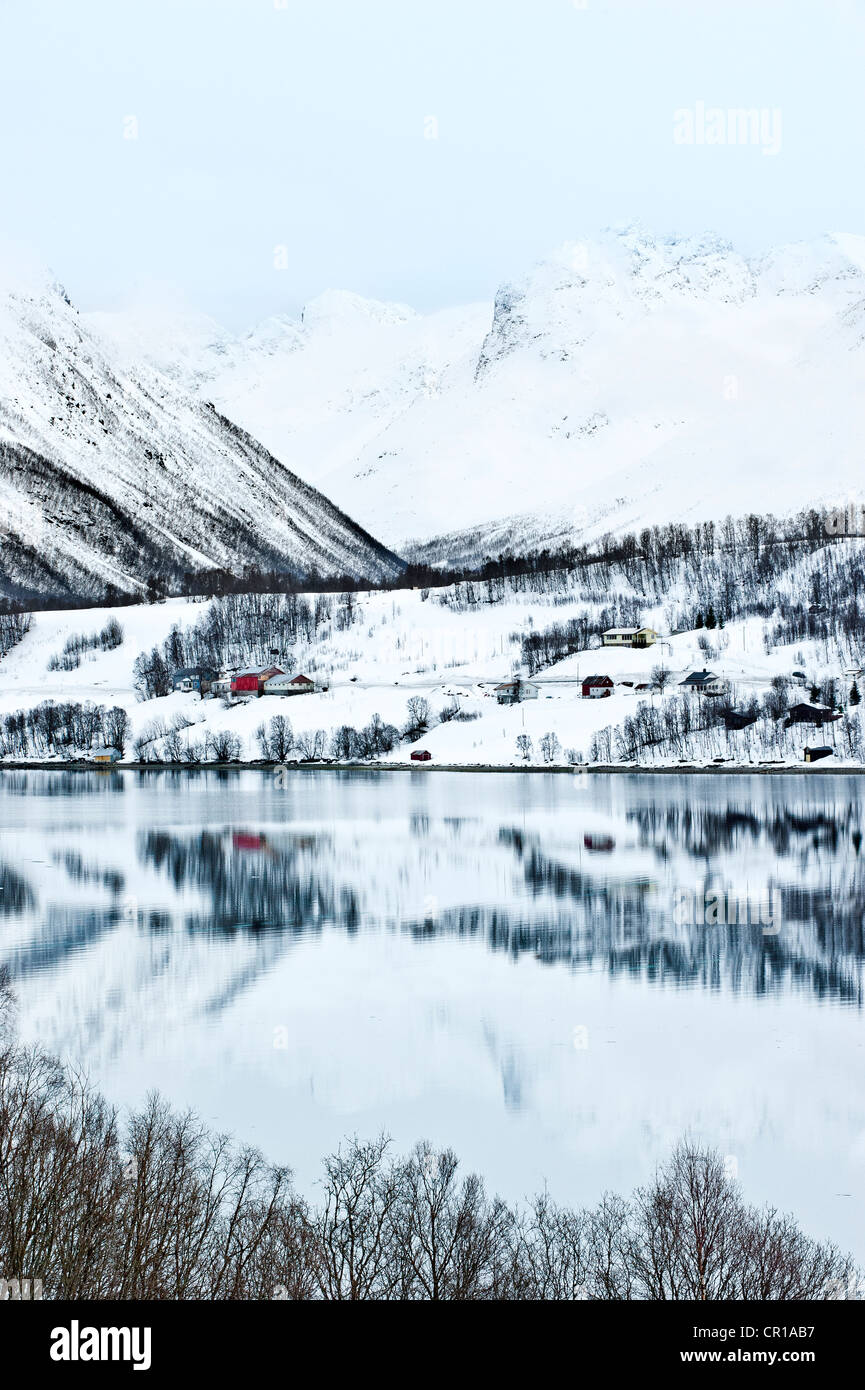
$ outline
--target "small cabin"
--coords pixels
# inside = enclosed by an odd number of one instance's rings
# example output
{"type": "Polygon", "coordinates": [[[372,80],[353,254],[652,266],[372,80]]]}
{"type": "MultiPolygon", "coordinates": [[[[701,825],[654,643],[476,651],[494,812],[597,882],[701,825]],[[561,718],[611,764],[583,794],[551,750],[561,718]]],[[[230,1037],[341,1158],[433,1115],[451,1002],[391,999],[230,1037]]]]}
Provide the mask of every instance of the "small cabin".
{"type": "Polygon", "coordinates": [[[804,762],[811,763],[833,755],[834,751],[832,747],[826,746],[820,746],[810,747],[806,746],[804,750],[804,762]]]}
{"type": "Polygon", "coordinates": [[[795,724],[810,724],[818,728],[822,728],[823,724],[837,721],[842,717],[828,706],[816,704],[807,704],[803,702],[794,705],[789,708],[785,722],[785,728],[795,724]]]}
{"type": "Polygon", "coordinates": [[[728,710],[723,715],[724,724],[727,730],[735,731],[743,729],[753,724],[757,721],[758,716],[756,712],[752,710],[746,711],[728,710]]]}
{"type": "Polygon", "coordinates": [[[582,681],[581,692],[583,699],[607,697],[611,695],[613,687],[613,680],[607,675],[594,675],[586,678],[582,681]]]}
{"type": "Polygon", "coordinates": [[[421,762],[430,761],[432,757],[431,753],[428,751],[423,749],[421,750],[412,751],[410,755],[410,760],[421,762]]]}
{"type": "Polygon", "coordinates": [[[121,755],[118,749],[106,746],[97,748],[90,751],[88,760],[98,765],[109,766],[120,760],[121,755]]]}

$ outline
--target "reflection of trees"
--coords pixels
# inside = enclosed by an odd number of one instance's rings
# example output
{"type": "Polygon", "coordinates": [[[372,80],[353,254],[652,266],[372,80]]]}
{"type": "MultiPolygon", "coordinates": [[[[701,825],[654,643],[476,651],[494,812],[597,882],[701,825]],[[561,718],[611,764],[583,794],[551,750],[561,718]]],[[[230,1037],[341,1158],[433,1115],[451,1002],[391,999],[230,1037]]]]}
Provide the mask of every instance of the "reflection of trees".
{"type": "Polygon", "coordinates": [[[34,908],[36,900],[33,891],[28,882],[23,876],[7,864],[0,862],[0,916],[7,916],[19,915],[34,908]]]}
{"type": "MultiPolygon", "coordinates": [[[[540,962],[705,989],[731,989],[759,996],[791,988],[860,1005],[865,944],[865,864],[859,856],[860,817],[857,803],[841,800],[834,815],[825,805],[700,807],[680,796],[627,811],[643,849],[696,859],[707,885],[713,880],[712,857],[763,845],[770,872],[812,854],[818,870],[801,883],[775,883],[778,935],[764,935],[759,924],[705,926],[673,922],[669,890],[644,877],[616,874],[618,855],[583,865],[557,859],[541,833],[504,825],[482,842],[482,854],[499,856],[521,878],[526,891],[497,903],[471,901],[397,917],[394,925],[420,940],[441,935],[471,938],[515,956],[529,953],[540,962]]],[[[181,928],[203,936],[245,934],[261,938],[263,948],[212,999],[215,1010],[248,985],[298,936],[321,933],[326,926],[353,932],[383,919],[362,857],[346,854],[338,834],[283,829],[179,832],[165,829],[143,830],[137,844],[139,859],[174,887],[176,901],[156,911],[124,899],[124,875],[98,865],[96,845],[87,863],[71,852],[55,858],[76,882],[106,890],[112,900],[102,909],[50,904],[30,942],[0,955],[16,972],[49,970],[126,922],[155,937],[181,928]]],[[[414,817],[406,830],[403,861],[394,871],[404,889],[403,901],[416,901],[417,841],[443,836],[453,856],[477,850],[478,823],[414,817]]],[[[20,871],[0,867],[0,915],[34,913],[38,897],[20,871]]]]}
{"type": "Polygon", "coordinates": [[[759,925],[674,925],[667,901],[653,902],[652,886],[644,879],[599,878],[553,860],[517,831],[510,841],[523,866],[526,882],[534,894],[545,892],[570,904],[567,928],[558,923],[540,931],[536,922],[523,924],[508,932],[499,913],[489,923],[491,945],[516,953],[531,948],[538,959],[584,966],[602,964],[610,974],[630,973],[658,982],[698,985],[712,989],[724,987],[761,996],[789,985],[858,1004],[862,1002],[862,963],[865,958],[865,875],[854,868],[843,893],[829,888],[779,887],[778,934],[765,935],[759,925]]]}
{"type": "Polygon", "coordinates": [[[679,803],[643,805],[627,813],[627,819],[638,827],[642,844],[666,857],[670,843],[697,859],[705,859],[717,854],[734,851],[744,843],[765,844],[780,858],[798,856],[817,849],[835,855],[848,839],[855,847],[861,843],[862,817],[859,801],[853,800],[848,803],[832,804],[832,810],[803,807],[793,810],[773,805],[762,812],[735,806],[715,809],[679,803]]]}
{"type": "Polygon", "coordinates": [[[52,770],[26,771],[4,770],[3,775],[3,795],[49,798],[72,799],[84,794],[91,796],[97,793],[114,794],[125,792],[124,774],[108,768],[91,771],[80,770],[72,771],[52,770]]]}
{"type": "Polygon", "coordinates": [[[146,832],[139,843],[140,856],[168,877],[177,888],[198,888],[211,898],[208,912],[187,912],[185,921],[190,928],[220,932],[239,929],[320,930],[327,923],[334,923],[353,931],[360,926],[361,909],[359,892],[349,885],[339,885],[333,875],[333,848],[308,835],[282,836],[272,845],[262,836],[257,852],[245,854],[216,833],[208,832],[185,838],[166,831],[146,832]]]}

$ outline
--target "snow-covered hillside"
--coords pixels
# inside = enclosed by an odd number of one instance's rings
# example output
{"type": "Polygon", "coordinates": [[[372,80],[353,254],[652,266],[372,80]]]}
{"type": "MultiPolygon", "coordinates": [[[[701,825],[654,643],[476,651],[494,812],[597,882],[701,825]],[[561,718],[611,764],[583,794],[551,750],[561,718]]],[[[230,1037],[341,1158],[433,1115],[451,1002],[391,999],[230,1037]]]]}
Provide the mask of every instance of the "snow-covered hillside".
{"type": "MultiPolygon", "coordinates": [[[[225,730],[234,737],[236,756],[246,760],[262,757],[255,730],[278,713],[290,719],[295,741],[294,758],[335,755],[334,734],[345,726],[361,731],[376,715],[400,733],[407,728],[410,699],[425,700],[428,718],[414,741],[432,754],[432,764],[528,767],[588,760],[602,729],[618,730],[645,705],[658,712],[684,699],[678,685],[689,672],[710,667],[725,683],[732,700],[740,708],[769,696],[773,679],[804,671],[807,680],[786,687],[785,701],[807,700],[812,682],[834,691],[847,706],[857,643],[841,651],[834,642],[804,638],[788,645],[771,641],[772,619],[745,617],[714,630],[667,631],[663,605],[646,606],[643,618],[663,634],[655,645],[644,650],[599,648],[596,644],[552,662],[533,675],[539,697],[508,707],[498,705],[494,685],[524,671],[524,638],[588,613],[576,585],[570,592],[511,593],[501,602],[466,606],[453,586],[437,590],[378,591],[352,597],[351,620],[344,622],[336,596],[322,596],[332,606],[312,634],[293,643],[273,659],[316,680],[317,694],[293,698],[261,697],[228,704],[220,698],[174,693],[142,701],[137,698],[133,667],[137,657],[166,642],[175,627],[184,632],[203,621],[219,601],[170,600],[160,604],[34,614],[29,633],[0,660],[0,719],[14,711],[31,709],[46,700],[124,707],[132,722],[125,757],[134,758],[136,739],[147,738],[146,759],[171,760],[192,742],[202,751],[210,737],[225,730]],[[72,635],[93,636],[113,613],[124,629],[124,641],[112,650],[85,651],[77,669],[55,670],[52,662],[72,635]],[[615,684],[608,699],[582,699],[581,681],[591,674],[607,674],[615,684]],[[658,666],[667,670],[662,690],[648,688],[658,666]],[[165,741],[174,729],[180,744],[165,741]]],[[[723,729],[639,754],[640,764],[680,762],[680,754],[705,764],[718,754],[734,762],[761,763],[768,753],[800,766],[805,744],[828,741],[835,749],[834,765],[843,760],[860,765],[865,752],[865,729],[848,741],[844,723],[817,733],[807,724],[782,733],[780,724],[764,719],[755,727],[727,737],[723,729]]],[[[401,739],[377,753],[378,761],[405,763],[411,750],[401,739]]],[[[626,759],[613,738],[613,752],[596,758],[599,763],[626,759]]],[[[249,665],[252,648],[238,649],[236,665],[249,665]]],[[[700,697],[692,696],[692,709],[699,720],[700,697]]],[[[860,711],[847,710],[858,728],[860,711]]]]}
{"type": "Polygon", "coordinates": [[[92,317],[129,362],[148,359],[216,405],[390,546],[449,534],[455,556],[672,521],[689,521],[753,512],[778,514],[863,495],[857,451],[865,420],[865,239],[838,234],[748,259],[719,237],[655,239],[633,227],[589,243],[568,244],[521,280],[501,287],[494,302],[426,316],[333,291],[308,304],[301,321],[271,319],[243,338],[190,314],[166,319],[155,312],[92,317]]]}
{"type": "Polygon", "coordinates": [[[0,592],[96,593],[111,585],[126,593],[140,591],[151,574],[163,580],[190,571],[219,567],[238,571],[247,566],[386,578],[400,569],[394,557],[253,439],[210,406],[146,363],[127,370],[115,362],[110,349],[76,311],[59,284],[39,279],[0,293],[0,592]]]}

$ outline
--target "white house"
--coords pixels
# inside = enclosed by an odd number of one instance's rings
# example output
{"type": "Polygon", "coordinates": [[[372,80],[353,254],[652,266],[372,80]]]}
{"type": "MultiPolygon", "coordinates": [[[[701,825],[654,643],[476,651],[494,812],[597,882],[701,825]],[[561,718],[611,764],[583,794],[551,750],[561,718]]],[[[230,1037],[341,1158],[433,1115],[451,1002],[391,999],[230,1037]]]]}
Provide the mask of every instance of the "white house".
{"type": "Polygon", "coordinates": [[[691,672],[680,684],[684,688],[696,691],[701,694],[718,695],[723,693],[725,686],[724,681],[713,672],[706,670],[691,672]]]}
{"type": "Polygon", "coordinates": [[[538,686],[529,681],[517,679],[500,683],[493,689],[499,704],[511,704],[538,698],[539,691],[538,686]]]}
{"type": "Polygon", "coordinates": [[[315,682],[301,673],[292,677],[291,675],[280,673],[271,677],[263,683],[263,695],[290,696],[315,692],[315,682]]]}

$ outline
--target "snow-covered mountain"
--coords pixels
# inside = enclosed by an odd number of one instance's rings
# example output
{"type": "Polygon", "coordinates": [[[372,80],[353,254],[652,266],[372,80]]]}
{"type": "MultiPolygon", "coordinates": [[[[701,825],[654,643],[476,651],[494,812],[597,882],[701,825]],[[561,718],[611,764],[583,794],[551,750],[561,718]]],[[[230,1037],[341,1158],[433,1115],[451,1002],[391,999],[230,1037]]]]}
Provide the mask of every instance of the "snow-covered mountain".
{"type": "Polygon", "coordinates": [[[858,447],[865,423],[865,238],[837,234],[748,259],[719,237],[656,239],[633,227],[590,243],[568,244],[521,280],[500,288],[494,303],[426,315],[332,291],[309,304],[300,320],[273,318],[241,338],[189,314],[167,323],[154,314],[93,317],[129,361],[148,359],[231,417],[391,546],[448,534],[455,554],[677,520],[692,521],[751,511],[780,513],[860,494],[858,447]]]}
{"type": "Polygon", "coordinates": [[[401,562],[251,437],[199,396],[146,361],[128,369],[115,359],[113,348],[76,311],[60,285],[43,278],[0,292],[0,591],[96,593],[110,584],[123,591],[143,589],[148,577],[221,566],[236,571],[247,565],[311,572],[387,577],[399,571],[401,562]]]}

